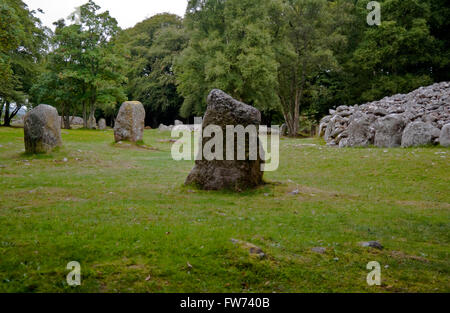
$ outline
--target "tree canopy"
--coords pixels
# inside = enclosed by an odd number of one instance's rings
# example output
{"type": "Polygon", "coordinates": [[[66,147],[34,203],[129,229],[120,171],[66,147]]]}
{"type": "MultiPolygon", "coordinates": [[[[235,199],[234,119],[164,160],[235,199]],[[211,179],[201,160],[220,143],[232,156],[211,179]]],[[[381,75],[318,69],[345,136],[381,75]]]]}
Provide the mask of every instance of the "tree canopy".
{"type": "Polygon", "coordinates": [[[367,25],[368,0],[189,0],[184,18],[171,14],[159,14],[139,23],[134,27],[124,30],[120,29],[115,19],[91,0],[79,8],[73,20],[56,21],[54,33],[42,26],[38,18],[19,0],[0,0],[0,106],[5,109],[5,124],[9,124],[13,112],[9,112],[11,103],[17,104],[15,109],[28,102],[33,105],[46,102],[57,107],[69,127],[68,116],[82,113],[86,128],[93,117],[104,116],[114,117],[121,102],[127,99],[142,101],[147,112],[146,124],[154,127],[161,123],[171,124],[175,119],[184,118],[187,122],[206,111],[206,98],[211,89],[219,88],[236,98],[260,109],[266,123],[286,123],[291,136],[296,136],[307,121],[314,124],[332,108],[376,100],[392,94],[409,92],[420,86],[450,79],[450,44],[449,35],[450,11],[445,0],[381,0],[381,25],[367,25]]]}

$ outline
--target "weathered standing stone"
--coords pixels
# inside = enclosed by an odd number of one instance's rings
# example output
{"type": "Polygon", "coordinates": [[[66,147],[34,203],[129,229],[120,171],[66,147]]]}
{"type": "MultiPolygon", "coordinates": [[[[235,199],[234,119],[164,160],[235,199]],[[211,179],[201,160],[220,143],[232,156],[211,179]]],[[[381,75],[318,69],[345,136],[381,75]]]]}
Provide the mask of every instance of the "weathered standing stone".
{"type": "MultiPolygon", "coordinates": [[[[186,181],[186,185],[194,184],[203,189],[208,190],[215,190],[230,189],[238,191],[254,187],[263,184],[263,173],[261,169],[263,162],[258,152],[257,160],[249,160],[249,153],[246,153],[246,160],[240,161],[235,160],[231,161],[226,160],[226,126],[230,125],[246,127],[250,125],[255,125],[257,130],[261,122],[261,113],[257,109],[236,100],[222,91],[217,89],[210,92],[207,100],[208,106],[206,113],[203,120],[203,130],[210,125],[219,126],[223,132],[224,160],[197,160],[194,168],[191,172],[186,181]]],[[[213,138],[203,138],[203,149],[209,141],[213,138]]],[[[249,141],[248,136],[245,145],[246,152],[249,152],[249,141]]],[[[235,135],[235,148],[237,141],[235,135]]]]}
{"type": "Polygon", "coordinates": [[[99,120],[98,125],[99,130],[105,130],[107,126],[106,125],[106,120],[103,118],[99,120]]]}
{"type": "Polygon", "coordinates": [[[49,152],[55,148],[62,145],[61,134],[61,128],[60,119],[57,110],[52,106],[41,104],[27,113],[24,119],[24,133],[25,149],[27,153],[44,153],[49,152]]]}
{"type": "Polygon", "coordinates": [[[123,141],[137,142],[143,140],[143,133],[145,125],[145,110],[141,102],[135,101],[129,101],[123,103],[120,109],[117,117],[115,122],[114,133],[116,142],[123,141]]]}
{"type": "Polygon", "coordinates": [[[440,131],[431,124],[422,122],[414,122],[409,124],[405,129],[403,134],[402,143],[402,147],[413,147],[433,144],[440,134],[440,131]]]}
{"type": "Polygon", "coordinates": [[[446,124],[442,129],[440,135],[439,141],[441,146],[446,147],[450,147],[450,124],[446,124]]]}
{"type": "Polygon", "coordinates": [[[403,132],[405,128],[406,124],[404,120],[401,115],[396,114],[392,114],[377,120],[374,125],[375,131],[375,136],[374,145],[378,147],[385,147],[390,148],[397,147],[401,146],[402,140],[403,132]]]}

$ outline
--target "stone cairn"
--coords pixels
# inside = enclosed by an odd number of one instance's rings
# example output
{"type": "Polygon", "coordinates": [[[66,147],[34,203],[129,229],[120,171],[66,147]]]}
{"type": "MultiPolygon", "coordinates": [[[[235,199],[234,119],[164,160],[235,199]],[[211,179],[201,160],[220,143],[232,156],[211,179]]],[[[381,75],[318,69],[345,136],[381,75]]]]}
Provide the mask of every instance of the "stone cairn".
{"type": "MultiPolygon", "coordinates": [[[[220,190],[227,189],[239,191],[254,187],[263,184],[263,173],[261,170],[262,161],[259,155],[257,160],[249,160],[249,153],[246,153],[247,159],[240,161],[235,160],[231,161],[226,160],[226,125],[241,125],[245,127],[254,124],[258,130],[261,122],[261,114],[257,109],[236,100],[222,91],[218,89],[211,91],[207,99],[208,107],[203,120],[202,128],[204,129],[210,125],[217,125],[223,130],[224,160],[197,160],[194,168],[189,175],[186,181],[186,185],[193,184],[204,190],[220,190]]],[[[203,138],[203,149],[211,138],[203,138]]],[[[249,143],[246,141],[246,151],[249,151],[249,143]]],[[[234,143],[237,147],[237,136],[235,136],[234,143]]]]}
{"type": "Polygon", "coordinates": [[[135,101],[129,101],[123,103],[120,109],[117,117],[115,122],[114,133],[116,142],[124,141],[137,142],[143,140],[143,135],[145,124],[145,110],[141,102],[135,101]]]}
{"type": "Polygon", "coordinates": [[[366,147],[371,145],[388,148],[397,147],[410,147],[437,144],[444,146],[450,146],[450,82],[444,82],[426,87],[422,87],[406,95],[396,95],[377,101],[351,107],[342,105],[335,110],[330,110],[330,115],[322,119],[320,123],[320,135],[323,136],[329,146],[350,147],[366,147]]]}
{"type": "Polygon", "coordinates": [[[60,118],[56,109],[50,105],[41,104],[27,113],[24,118],[24,135],[25,149],[26,153],[34,154],[51,152],[54,148],[62,145],[60,118]]]}

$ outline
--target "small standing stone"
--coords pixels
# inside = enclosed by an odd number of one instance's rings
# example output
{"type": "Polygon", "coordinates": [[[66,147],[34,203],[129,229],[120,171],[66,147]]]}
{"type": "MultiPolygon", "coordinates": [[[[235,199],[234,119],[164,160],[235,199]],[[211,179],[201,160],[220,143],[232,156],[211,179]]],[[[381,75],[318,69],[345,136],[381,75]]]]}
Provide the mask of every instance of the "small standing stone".
{"type": "Polygon", "coordinates": [[[27,113],[24,119],[24,131],[25,151],[32,154],[41,153],[46,153],[52,151],[54,148],[62,145],[60,119],[57,110],[52,106],[41,104],[27,113]]]}
{"type": "Polygon", "coordinates": [[[106,120],[103,118],[99,120],[98,125],[99,130],[105,130],[107,126],[106,125],[106,120]]]}
{"type": "Polygon", "coordinates": [[[137,142],[143,140],[143,133],[145,125],[145,110],[141,102],[135,101],[130,101],[128,102],[124,102],[121,107],[115,123],[114,131],[115,137],[115,142],[124,141],[137,142]]]}

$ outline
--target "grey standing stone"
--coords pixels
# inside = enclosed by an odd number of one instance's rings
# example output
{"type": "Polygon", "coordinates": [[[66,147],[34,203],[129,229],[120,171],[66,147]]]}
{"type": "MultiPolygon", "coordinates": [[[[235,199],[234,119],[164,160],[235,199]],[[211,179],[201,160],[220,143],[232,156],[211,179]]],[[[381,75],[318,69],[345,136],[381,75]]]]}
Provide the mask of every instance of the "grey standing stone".
{"type": "Polygon", "coordinates": [[[99,130],[104,130],[108,127],[106,125],[106,120],[103,118],[99,120],[98,125],[99,130]]]}
{"type": "Polygon", "coordinates": [[[52,151],[54,148],[62,145],[60,119],[57,110],[52,106],[41,104],[27,113],[24,119],[24,131],[25,151],[32,154],[41,153],[46,153],[52,151]]]}
{"type": "MultiPolygon", "coordinates": [[[[263,163],[259,152],[257,160],[229,161],[226,160],[226,126],[230,125],[246,127],[250,125],[255,125],[258,129],[261,122],[261,113],[257,109],[236,100],[222,91],[215,89],[209,95],[207,101],[208,107],[203,120],[203,130],[210,125],[215,125],[221,127],[223,132],[224,160],[215,160],[209,161],[204,159],[196,161],[195,166],[189,175],[186,181],[187,185],[193,184],[205,190],[217,190],[230,189],[238,191],[254,187],[263,184],[263,173],[261,169],[263,163]]],[[[213,138],[203,138],[203,147],[213,138]]],[[[247,137],[245,150],[249,152],[249,143],[247,137]]],[[[235,148],[237,141],[235,137],[235,148]]],[[[248,159],[248,153],[246,155],[248,159]]]]}
{"type": "Polygon", "coordinates": [[[137,142],[143,140],[143,134],[145,126],[145,110],[141,102],[135,101],[129,101],[123,103],[121,107],[118,115],[115,122],[114,133],[116,142],[123,141],[137,142]]]}

